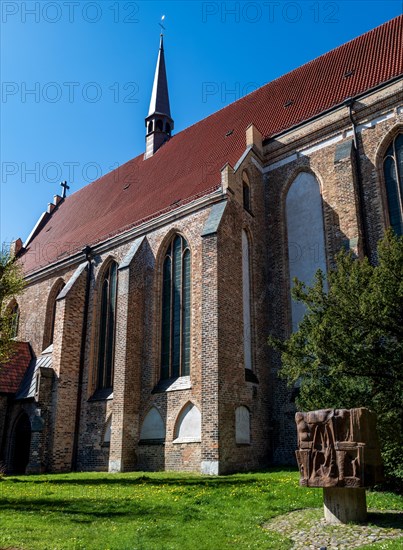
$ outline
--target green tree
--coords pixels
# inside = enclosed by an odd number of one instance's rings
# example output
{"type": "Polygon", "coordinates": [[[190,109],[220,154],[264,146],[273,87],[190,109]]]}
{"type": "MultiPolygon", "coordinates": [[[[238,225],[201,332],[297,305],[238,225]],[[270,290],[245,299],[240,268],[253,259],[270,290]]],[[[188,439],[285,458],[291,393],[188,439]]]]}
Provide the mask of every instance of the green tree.
{"type": "Polygon", "coordinates": [[[357,261],[351,253],[341,252],[337,256],[335,269],[329,271],[327,278],[320,270],[316,273],[314,285],[310,288],[296,279],[292,294],[294,299],[305,304],[307,310],[298,330],[285,341],[269,338],[270,345],[281,352],[282,366],[279,373],[290,385],[299,384],[299,390],[296,404],[299,410],[313,410],[323,408],[342,408],[367,407],[377,413],[379,434],[387,479],[403,488],[403,247],[403,237],[398,237],[389,230],[378,246],[378,263],[373,267],[366,258],[357,261]]]}
{"type": "Polygon", "coordinates": [[[0,365],[5,363],[12,355],[14,342],[13,340],[15,324],[15,315],[8,306],[13,297],[21,293],[24,287],[24,283],[21,266],[7,253],[1,253],[0,256],[0,365]]]}

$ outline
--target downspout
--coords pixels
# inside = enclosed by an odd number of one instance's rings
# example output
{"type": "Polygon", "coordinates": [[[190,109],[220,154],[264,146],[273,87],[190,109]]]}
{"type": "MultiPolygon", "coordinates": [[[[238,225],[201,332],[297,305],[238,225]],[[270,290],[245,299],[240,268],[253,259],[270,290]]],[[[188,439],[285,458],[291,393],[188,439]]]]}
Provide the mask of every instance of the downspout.
{"type": "Polygon", "coordinates": [[[83,250],[87,264],[87,274],[85,294],[84,304],[83,321],[81,341],[78,384],[76,408],[75,427],[73,444],[72,463],[72,470],[75,471],[77,467],[78,448],[80,421],[82,394],[82,387],[84,368],[87,332],[89,301],[90,288],[92,271],[91,254],[91,247],[87,245],[83,250]]]}
{"type": "Polygon", "coordinates": [[[352,125],[353,137],[354,162],[352,168],[357,183],[358,197],[358,209],[361,219],[361,223],[360,223],[362,235],[362,251],[364,256],[368,256],[368,242],[367,238],[368,234],[367,225],[367,221],[365,209],[365,205],[362,175],[359,150],[357,126],[353,116],[353,106],[355,102],[355,98],[348,98],[345,102],[346,107],[348,108],[349,116],[352,125]]]}

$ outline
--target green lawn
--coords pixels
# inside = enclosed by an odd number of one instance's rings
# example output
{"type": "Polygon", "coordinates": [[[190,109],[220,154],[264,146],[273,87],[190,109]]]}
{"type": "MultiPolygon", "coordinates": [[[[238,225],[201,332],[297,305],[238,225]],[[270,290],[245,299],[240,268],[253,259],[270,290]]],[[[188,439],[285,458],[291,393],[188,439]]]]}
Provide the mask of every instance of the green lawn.
{"type": "MultiPolygon", "coordinates": [[[[219,550],[228,548],[289,550],[291,541],[261,527],[270,518],[297,509],[322,506],[322,490],[298,487],[298,473],[290,470],[274,470],[266,473],[240,474],[222,477],[209,477],[172,473],[146,473],[113,474],[93,473],[10,477],[0,482],[0,548],[14,548],[30,550],[83,549],[167,550],[176,549],[219,550]]],[[[368,496],[368,506],[383,510],[403,509],[403,498],[393,494],[372,492],[368,496]]],[[[399,543],[393,542],[378,548],[401,548],[402,538],[399,543]]]]}

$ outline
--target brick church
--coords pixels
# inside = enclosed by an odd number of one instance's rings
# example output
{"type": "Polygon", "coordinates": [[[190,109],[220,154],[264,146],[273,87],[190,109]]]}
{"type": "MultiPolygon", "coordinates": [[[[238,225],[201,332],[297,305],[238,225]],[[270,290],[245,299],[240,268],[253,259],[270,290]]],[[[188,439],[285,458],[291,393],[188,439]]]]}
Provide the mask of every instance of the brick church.
{"type": "Polygon", "coordinates": [[[25,269],[26,291],[7,305],[15,314],[16,354],[0,371],[0,459],[10,473],[34,472],[162,470],[195,471],[211,474],[258,469],[270,464],[292,462],[296,442],[293,394],[277,376],[279,357],[267,346],[267,334],[285,337],[298,326],[303,310],[289,298],[293,276],[310,283],[317,268],[328,271],[341,247],[373,258],[377,242],[389,225],[403,233],[403,17],[398,17],[279,78],[175,135],[173,114],[170,109],[162,36],[149,111],[146,121],[146,152],[71,195],[66,189],[50,203],[24,244],[18,239],[11,248],[25,269]]]}

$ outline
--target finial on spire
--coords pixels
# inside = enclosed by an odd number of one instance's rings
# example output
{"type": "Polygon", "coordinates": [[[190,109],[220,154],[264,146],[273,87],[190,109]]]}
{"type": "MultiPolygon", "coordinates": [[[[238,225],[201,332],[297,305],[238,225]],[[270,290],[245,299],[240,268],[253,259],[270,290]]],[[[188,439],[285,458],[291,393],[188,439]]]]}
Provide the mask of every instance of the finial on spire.
{"type": "Polygon", "coordinates": [[[167,29],[163,26],[162,21],[166,20],[165,19],[165,15],[162,15],[161,19],[161,23],[160,21],[159,25],[161,28],[161,33],[159,34],[163,35],[163,31],[167,29]]]}

